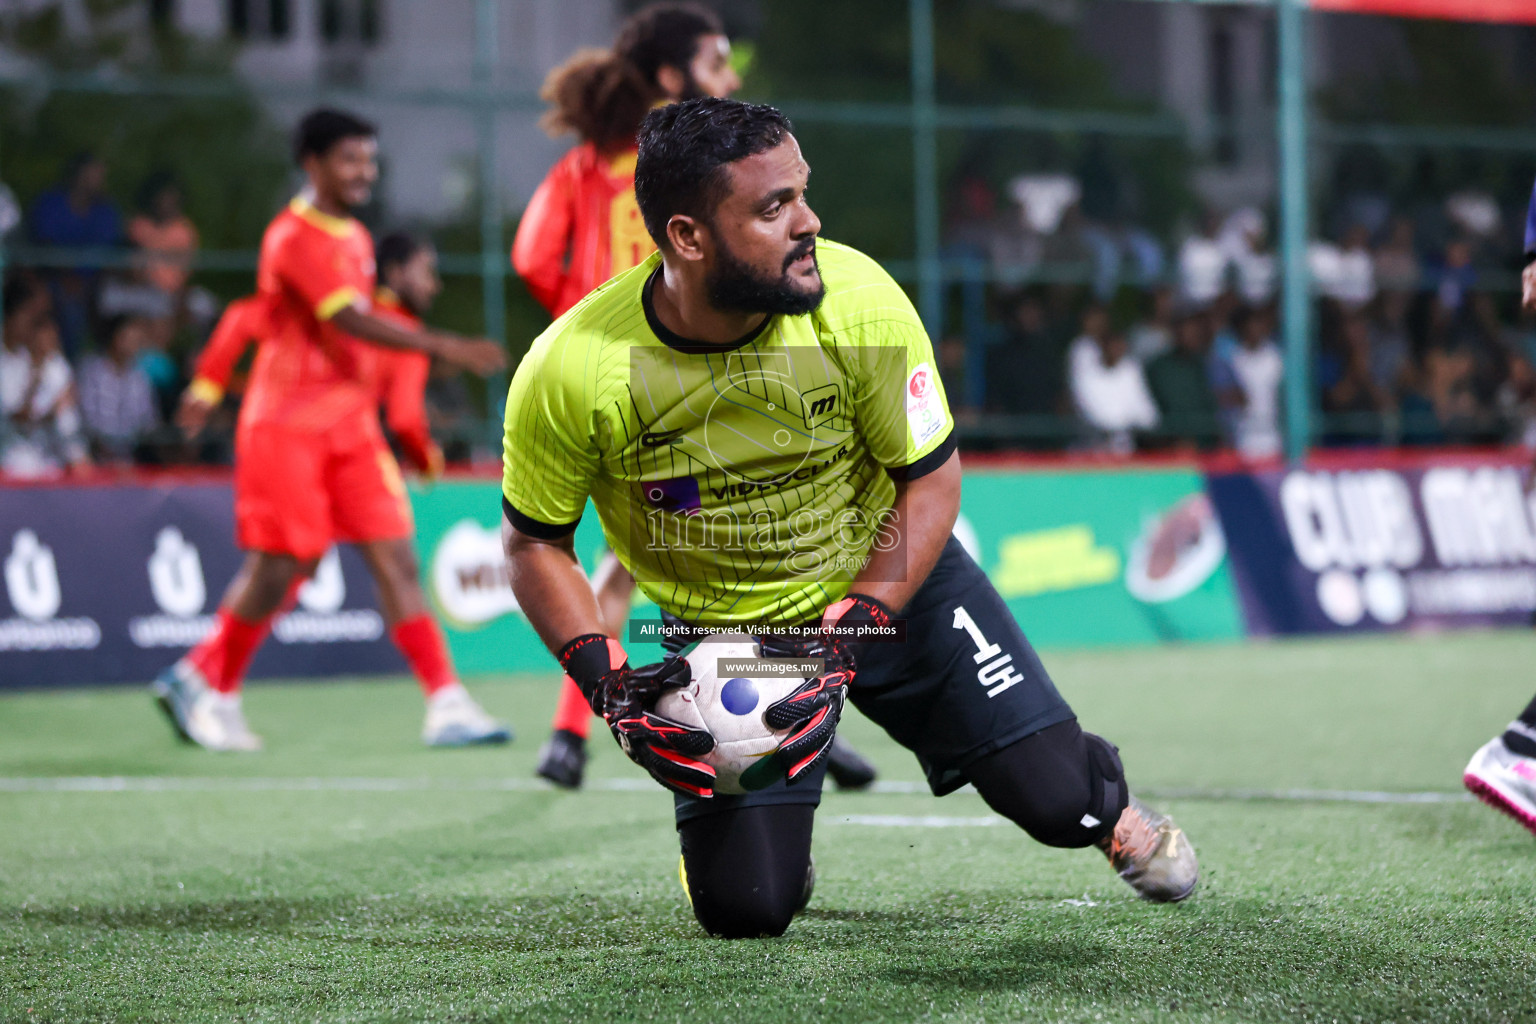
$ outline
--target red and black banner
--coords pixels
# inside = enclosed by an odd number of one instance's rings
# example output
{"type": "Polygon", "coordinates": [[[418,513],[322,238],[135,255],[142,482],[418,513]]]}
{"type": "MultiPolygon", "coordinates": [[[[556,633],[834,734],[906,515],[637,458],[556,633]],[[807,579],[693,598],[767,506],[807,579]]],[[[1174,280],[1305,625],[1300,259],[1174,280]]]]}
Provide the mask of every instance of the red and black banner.
{"type": "Polygon", "coordinates": [[[1481,21],[1500,23],[1536,23],[1536,0],[1310,0],[1312,9],[1344,13],[1370,14],[1448,20],[1481,21]]]}

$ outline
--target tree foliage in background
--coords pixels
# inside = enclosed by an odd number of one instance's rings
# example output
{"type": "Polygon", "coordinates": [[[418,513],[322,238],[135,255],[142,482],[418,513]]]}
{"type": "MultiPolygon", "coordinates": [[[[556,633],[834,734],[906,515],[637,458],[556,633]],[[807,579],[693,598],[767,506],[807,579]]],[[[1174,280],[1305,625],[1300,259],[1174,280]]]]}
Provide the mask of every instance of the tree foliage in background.
{"type": "MultiPolygon", "coordinates": [[[[1531,129],[1536,126],[1536,79],[1529,62],[1536,53],[1536,29],[1523,26],[1494,26],[1409,19],[1383,19],[1401,42],[1401,59],[1387,67],[1367,66],[1343,74],[1332,87],[1317,93],[1318,111],[1343,123],[1377,123],[1456,128],[1531,129]],[[1499,42],[1514,43],[1514,60],[1499,59],[1499,42]]],[[[1497,198],[1516,222],[1529,196],[1536,160],[1526,154],[1473,149],[1384,147],[1353,145],[1333,154],[1330,190],[1334,199],[1356,192],[1375,192],[1390,196],[1398,210],[1440,205],[1449,194],[1466,189],[1482,189],[1497,198]]],[[[1510,239],[1505,247],[1518,254],[1519,239],[1510,239]]]]}
{"type": "MultiPolygon", "coordinates": [[[[1120,96],[1104,63],[1081,47],[1073,28],[1038,12],[1006,8],[988,0],[954,0],[935,6],[936,93],[941,104],[1018,104],[1044,108],[1146,113],[1156,109],[1147,101],[1120,96]]],[[[873,7],[862,0],[775,0],[766,5],[745,90],[748,95],[784,105],[792,117],[796,101],[865,101],[901,104],[910,101],[909,28],[905,5],[873,7]]],[[[960,176],[980,177],[997,189],[1018,174],[1043,171],[1110,176],[1117,215],[1166,230],[1187,205],[1188,154],[1182,142],[994,129],[940,132],[940,182],[951,187],[960,176]]],[[[816,173],[812,194],[829,236],[848,241],[885,260],[913,256],[911,133],[904,127],[831,125],[808,122],[797,124],[797,134],[816,173]]]]}
{"type": "Polygon", "coordinates": [[[1536,33],[1533,29],[1390,18],[1389,23],[1401,40],[1405,62],[1385,69],[1367,67],[1354,74],[1344,73],[1335,87],[1317,97],[1328,112],[1340,119],[1404,124],[1497,127],[1530,127],[1536,117],[1536,80],[1522,81],[1507,62],[1492,57],[1490,36],[1510,32],[1536,33]]]}
{"type": "MultiPolygon", "coordinates": [[[[25,206],[56,181],[71,156],[86,149],[102,157],[108,169],[108,191],[125,211],[132,209],[141,183],[156,170],[172,171],[183,189],[186,209],[208,248],[253,249],[291,182],[286,137],[249,95],[176,99],[48,88],[46,75],[35,86],[0,89],[0,174],[25,206]]],[[[0,20],[0,39],[9,50],[56,74],[95,73],[109,83],[114,77],[182,75],[236,82],[233,46],[192,38],[164,26],[145,33],[146,5],[132,0],[94,0],[74,7],[85,24],[71,23],[61,2],[9,13],[0,20]]]]}

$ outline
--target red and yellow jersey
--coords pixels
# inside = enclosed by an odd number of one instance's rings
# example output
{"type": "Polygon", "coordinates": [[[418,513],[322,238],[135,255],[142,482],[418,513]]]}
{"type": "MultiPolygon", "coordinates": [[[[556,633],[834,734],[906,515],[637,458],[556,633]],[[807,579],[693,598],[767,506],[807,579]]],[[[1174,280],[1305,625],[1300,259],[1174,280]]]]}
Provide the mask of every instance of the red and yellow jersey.
{"type": "Polygon", "coordinates": [[[511,256],[513,266],[535,298],[556,318],[597,287],[621,272],[641,263],[656,247],[646,231],[633,193],[637,150],[631,147],[616,154],[602,154],[589,142],[574,147],[550,171],[530,201],[516,233],[511,256]]]}
{"type": "Polygon", "coordinates": [[[273,220],[263,237],[257,272],[257,294],[265,309],[266,322],[241,417],[242,427],[276,421],[291,429],[323,431],[362,417],[376,420],[377,391],[369,373],[373,365],[368,344],[344,334],[329,321],[343,309],[357,304],[367,309],[376,282],[372,237],[358,220],[323,214],[301,195],[273,220]]]}
{"type": "MultiPolygon", "coordinates": [[[[414,469],[432,476],[440,471],[442,456],[431,438],[424,396],[430,369],[430,357],[424,352],[377,347],[370,354],[375,364],[372,373],[377,389],[377,399],[383,408],[385,423],[398,441],[403,454],[414,469]]],[[[422,321],[407,309],[392,291],[381,287],[374,296],[373,313],[409,329],[420,329],[422,321]]]]}
{"type": "Polygon", "coordinates": [[[232,301],[225,309],[197,360],[193,379],[189,387],[192,394],[211,405],[216,404],[228,388],[236,365],[249,345],[264,338],[269,330],[265,300],[257,294],[232,301]]]}

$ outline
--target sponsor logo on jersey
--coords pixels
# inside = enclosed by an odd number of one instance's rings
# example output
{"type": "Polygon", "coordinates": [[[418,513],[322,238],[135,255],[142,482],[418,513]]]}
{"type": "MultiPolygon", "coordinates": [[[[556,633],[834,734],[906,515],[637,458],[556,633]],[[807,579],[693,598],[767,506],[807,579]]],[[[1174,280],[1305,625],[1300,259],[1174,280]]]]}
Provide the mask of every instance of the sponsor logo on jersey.
{"type": "Polygon", "coordinates": [[[944,404],[932,379],[933,368],[926,361],[913,369],[907,381],[905,407],[907,419],[914,445],[920,447],[933,438],[945,425],[947,418],[944,404]]]}
{"type": "Polygon", "coordinates": [[[832,419],[838,413],[839,390],[837,384],[829,384],[805,392],[801,397],[804,421],[807,428],[813,428],[832,419]]]}
{"type": "Polygon", "coordinates": [[[790,472],[761,481],[728,482],[721,486],[710,485],[710,492],[717,501],[745,497],[760,493],[776,491],[803,483],[815,477],[849,455],[851,449],[845,443],[823,461],[810,461],[790,472]]]}
{"type": "Polygon", "coordinates": [[[671,431],[655,432],[649,432],[643,433],[640,439],[642,446],[649,448],[655,448],[674,445],[680,442],[687,428],[680,428],[671,431]]]}
{"type": "Polygon", "coordinates": [[[653,507],[662,511],[684,514],[693,514],[700,510],[702,505],[699,481],[694,477],[688,476],[655,481],[647,481],[642,484],[645,502],[653,507]]]}

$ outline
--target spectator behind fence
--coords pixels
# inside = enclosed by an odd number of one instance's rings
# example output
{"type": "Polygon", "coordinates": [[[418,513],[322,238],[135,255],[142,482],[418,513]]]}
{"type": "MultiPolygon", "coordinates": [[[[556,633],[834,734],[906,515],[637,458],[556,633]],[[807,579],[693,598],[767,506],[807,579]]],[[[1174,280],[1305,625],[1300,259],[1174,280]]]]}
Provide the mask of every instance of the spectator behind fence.
{"type": "Polygon", "coordinates": [[[1008,306],[1002,338],[986,351],[985,409],[993,413],[1046,415],[1058,412],[1066,384],[1065,350],[1059,337],[1050,330],[1043,301],[1036,291],[1029,290],[1019,294],[1008,306]]]}
{"type": "MultiPolygon", "coordinates": [[[[106,165],[87,151],[71,159],[59,185],[40,194],[28,214],[31,240],[39,245],[67,249],[98,249],[118,246],[122,240],[121,218],[116,207],[105,195],[106,165]]],[[[99,267],[82,258],[82,262],[54,270],[47,279],[54,301],[54,317],[68,357],[77,358],[88,338],[100,276],[99,267]]]]}
{"type": "Polygon", "coordinates": [[[1221,223],[1215,211],[1208,211],[1203,217],[1200,231],[1188,237],[1181,246],[1178,259],[1180,290],[1180,297],[1185,303],[1195,306],[1203,306],[1215,300],[1225,288],[1228,268],[1228,254],[1220,236],[1221,223]]]}
{"type": "Polygon", "coordinates": [[[1496,407],[1510,425],[1510,439],[1529,449],[1536,448],[1536,368],[1525,353],[1511,350],[1508,357],[1509,362],[1507,375],[1496,397],[1496,407]]]}
{"type": "Polygon", "coordinates": [[[1328,424],[1327,435],[1339,443],[1379,443],[1383,437],[1383,414],[1396,410],[1396,400],[1388,390],[1378,384],[1373,373],[1370,324],[1362,312],[1349,312],[1342,317],[1335,345],[1322,351],[1318,360],[1318,384],[1322,392],[1323,408],[1334,419],[1328,424]]]}
{"type": "Polygon", "coordinates": [[[440,359],[434,359],[424,394],[424,398],[431,434],[442,447],[445,460],[450,463],[469,461],[474,454],[470,440],[475,435],[478,424],[469,392],[459,368],[440,359]]]}
{"type": "Polygon", "coordinates": [[[1171,347],[1174,333],[1174,316],[1175,304],[1173,290],[1165,285],[1154,288],[1147,296],[1147,317],[1130,329],[1129,336],[1131,355],[1145,365],[1171,347]]]}
{"type": "Polygon", "coordinates": [[[1278,281],[1277,258],[1269,246],[1265,216],[1258,210],[1250,206],[1234,212],[1227,219],[1221,231],[1221,241],[1235,276],[1235,285],[1244,302],[1254,305],[1262,305],[1274,298],[1278,281]]]}
{"type": "Polygon", "coordinates": [[[1445,248],[1443,255],[1431,271],[1430,277],[1434,288],[1432,318],[1435,329],[1453,334],[1462,329],[1462,321],[1470,317],[1470,297],[1477,284],[1478,275],[1474,263],[1474,247],[1470,239],[1462,237],[1452,240],[1445,248]]]}
{"type": "Polygon", "coordinates": [[[1419,261],[1415,247],[1413,222],[1411,218],[1400,216],[1393,219],[1386,238],[1374,252],[1374,275],[1377,287],[1384,291],[1410,292],[1418,287],[1421,273],[1419,261]]]}
{"type": "Polygon", "coordinates": [[[952,412],[958,416],[962,413],[972,417],[976,409],[964,405],[964,397],[966,393],[966,350],[964,337],[951,335],[943,338],[935,345],[935,358],[945,394],[958,396],[952,400],[952,412]]]}
{"type": "Polygon", "coordinates": [[[108,322],[104,331],[105,353],[88,359],[82,368],[80,376],[80,405],[87,432],[100,459],[122,463],[132,461],[136,447],[159,423],[158,406],[149,377],[139,362],[138,356],[147,339],[150,327],[144,319],[130,316],[119,316],[108,322]]]}
{"type": "Polygon", "coordinates": [[[49,292],[35,279],[24,275],[8,282],[4,291],[4,344],[0,351],[0,472],[23,479],[53,476],[64,470],[89,468],[89,459],[82,439],[72,371],[60,351],[60,339],[49,292]]]}
{"type": "Polygon", "coordinates": [[[140,279],[166,296],[170,310],[176,309],[189,278],[191,265],[200,243],[196,227],[182,210],[182,192],[176,180],[167,172],[157,172],[146,179],[139,191],[139,212],[128,223],[127,236],[138,255],[136,265],[140,279]]]}
{"type": "Polygon", "coordinates": [[[1238,313],[1236,329],[1237,343],[1225,356],[1214,376],[1213,384],[1229,442],[1245,458],[1256,460],[1272,458],[1280,453],[1282,445],[1279,419],[1281,386],[1284,378],[1283,358],[1274,338],[1274,320],[1267,308],[1249,307],[1238,313]]]}
{"type": "Polygon", "coordinates": [[[1376,294],[1375,261],[1368,247],[1369,233],[1363,226],[1355,225],[1346,231],[1339,246],[1323,241],[1313,242],[1309,249],[1308,262],[1316,293],[1333,300],[1346,312],[1353,312],[1369,304],[1376,294]]]}
{"type": "Polygon", "coordinates": [[[1203,310],[1186,310],[1179,318],[1175,326],[1173,347],[1148,365],[1146,371],[1147,385],[1155,400],[1161,424],[1160,435],[1175,446],[1209,448],[1215,445],[1218,435],[1217,407],[1208,372],[1208,355],[1211,343],[1210,314],[1203,310]]]}
{"type": "Polygon", "coordinates": [[[1083,316],[1083,334],[1073,342],[1068,354],[1070,390],[1077,410],[1093,435],[1093,446],[1118,454],[1129,454],[1136,446],[1134,433],[1153,430],[1158,424],[1158,412],[1148,391],[1141,364],[1129,355],[1129,347],[1123,335],[1111,330],[1107,311],[1099,306],[1091,306],[1083,316]]]}
{"type": "Polygon", "coordinates": [[[1397,400],[1412,386],[1414,373],[1413,360],[1413,348],[1408,325],[1408,317],[1411,295],[1407,291],[1391,290],[1378,293],[1370,326],[1371,375],[1375,385],[1397,400]]]}
{"type": "MultiPolygon", "coordinates": [[[[205,330],[217,307],[216,300],[200,289],[189,288],[191,266],[199,244],[198,232],[182,210],[180,185],[165,171],[149,175],[138,191],[139,212],[128,222],[127,236],[134,249],[131,273],[109,274],[102,287],[97,308],[99,318],[112,318],[127,315],[144,319],[149,335],[143,348],[147,352],[168,350],[179,325],[190,322],[199,330],[205,330]]],[[[179,384],[179,380],[164,380],[165,388],[179,384]]]]}
{"type": "Polygon", "coordinates": [[[1439,341],[1432,344],[1424,354],[1417,384],[1401,401],[1404,443],[1434,445],[1467,440],[1478,412],[1474,383],[1476,360],[1469,346],[1450,341],[1439,341]]]}
{"type": "Polygon", "coordinates": [[[145,323],[149,328],[141,338],[137,358],[140,365],[151,383],[159,412],[162,420],[169,420],[173,415],[182,390],[187,382],[186,376],[178,362],[170,353],[170,337],[164,329],[164,321],[154,318],[145,318],[145,323]]]}

